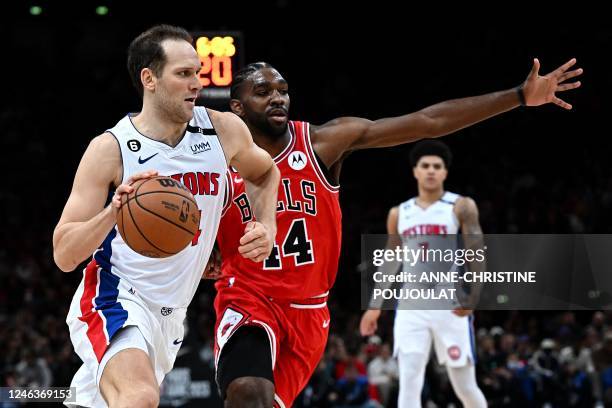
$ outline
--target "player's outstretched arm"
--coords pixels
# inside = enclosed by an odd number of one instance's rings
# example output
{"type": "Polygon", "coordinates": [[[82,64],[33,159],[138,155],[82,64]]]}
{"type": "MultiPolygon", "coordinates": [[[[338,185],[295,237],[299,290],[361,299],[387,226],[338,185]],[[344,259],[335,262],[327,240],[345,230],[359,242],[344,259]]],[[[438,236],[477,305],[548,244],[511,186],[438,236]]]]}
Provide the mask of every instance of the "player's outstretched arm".
{"type": "Polygon", "coordinates": [[[247,127],[238,116],[232,113],[222,113],[216,112],[213,117],[216,127],[219,131],[228,158],[229,164],[235,168],[244,180],[247,194],[257,221],[248,223],[245,229],[245,233],[240,240],[239,251],[244,257],[260,263],[269,256],[274,244],[276,232],[276,215],[277,193],[280,177],[279,171],[269,154],[255,144],[247,127]]]}
{"type": "MultiPolygon", "coordinates": [[[[131,187],[127,185],[120,185],[117,189],[112,204],[104,208],[110,187],[121,183],[122,167],[119,148],[115,139],[111,134],[105,133],[95,138],[91,141],[82,158],[76,173],[71,192],[53,235],[54,259],[58,267],[65,272],[69,272],[73,270],[99,247],[116,222],[115,216],[120,203],[120,194],[130,192],[131,187]]],[[[155,175],[156,171],[150,174],[155,175]]]]}
{"type": "Polygon", "coordinates": [[[528,106],[536,106],[552,103],[569,110],[573,107],[556,95],[561,92],[577,88],[582,84],[578,81],[571,83],[565,82],[582,74],[582,69],[569,70],[577,62],[574,58],[543,77],[539,74],[540,64],[538,59],[534,59],[533,67],[526,80],[519,87],[483,95],[445,101],[425,108],[416,112],[397,117],[387,118],[374,121],[360,118],[348,117],[335,119],[316,129],[316,142],[319,146],[317,152],[322,154],[328,166],[332,164],[346,151],[376,147],[387,147],[415,141],[425,138],[433,138],[446,135],[517,107],[523,103],[528,106]]]}

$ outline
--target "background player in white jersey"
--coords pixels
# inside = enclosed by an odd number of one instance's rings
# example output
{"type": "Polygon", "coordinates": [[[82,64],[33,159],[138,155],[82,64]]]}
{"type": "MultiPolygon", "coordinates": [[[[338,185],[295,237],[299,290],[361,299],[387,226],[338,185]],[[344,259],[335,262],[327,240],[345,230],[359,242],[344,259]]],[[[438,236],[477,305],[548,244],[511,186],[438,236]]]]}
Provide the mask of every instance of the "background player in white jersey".
{"type": "MultiPolygon", "coordinates": [[[[465,407],[470,408],[487,407],[486,399],[476,384],[475,367],[475,353],[473,346],[472,310],[457,307],[453,310],[418,310],[407,308],[397,308],[394,327],[394,351],[398,357],[400,369],[400,379],[399,408],[420,407],[426,365],[429,359],[432,342],[440,364],[445,364],[453,388],[465,407]]],[[[451,151],[442,141],[429,140],[417,143],[410,156],[414,176],[418,184],[418,196],[392,208],[388,213],[387,228],[391,243],[390,247],[401,244],[410,245],[409,241],[427,239],[427,235],[441,235],[455,241],[459,228],[466,242],[474,242],[473,236],[482,236],[477,207],[473,199],[444,191],[444,185],[451,159],[451,151]]],[[[363,336],[375,333],[380,310],[369,310],[364,313],[359,327],[363,336]]]]}
{"type": "Polygon", "coordinates": [[[144,32],[133,41],[128,50],[128,67],[134,83],[143,98],[142,112],[122,119],[115,127],[92,140],[83,156],[75,176],[73,187],[53,236],[55,262],[64,273],[74,270],[78,264],[94,253],[72,302],[67,321],[75,349],[84,363],[71,383],[76,388],[76,404],[81,406],[156,407],[159,401],[159,386],[165,374],[171,369],[182,340],[185,310],[192,298],[213,246],[223,204],[224,176],[229,164],[237,168],[246,183],[258,222],[249,224],[240,242],[240,253],[255,261],[261,261],[270,254],[276,231],[275,218],[276,192],[279,181],[278,170],[269,155],[255,145],[247,128],[239,118],[230,113],[222,113],[195,106],[194,102],[201,87],[197,77],[201,64],[188,33],[183,28],[161,25],[144,32]],[[116,231],[115,221],[122,195],[133,191],[131,185],[135,180],[154,176],[159,173],[183,181],[192,191],[202,214],[200,226],[202,233],[190,246],[172,257],[161,259],[146,258],[130,250],[116,231]],[[141,171],[144,166],[156,171],[141,171]]]}

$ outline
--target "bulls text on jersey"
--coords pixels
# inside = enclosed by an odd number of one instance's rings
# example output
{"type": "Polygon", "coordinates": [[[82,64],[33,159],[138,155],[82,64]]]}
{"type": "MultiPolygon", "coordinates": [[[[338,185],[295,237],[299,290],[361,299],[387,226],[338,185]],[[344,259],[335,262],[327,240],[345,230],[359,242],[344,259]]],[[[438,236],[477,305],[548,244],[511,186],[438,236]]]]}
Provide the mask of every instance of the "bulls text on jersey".
{"type": "MultiPolygon", "coordinates": [[[[306,213],[304,214],[317,215],[316,190],[315,183],[308,180],[300,180],[300,191],[301,195],[295,197],[291,192],[291,180],[284,177],[281,181],[282,188],[285,196],[278,201],[276,211],[279,213],[286,211],[306,213]]],[[[247,195],[243,192],[232,200],[240,210],[242,223],[247,223],[253,219],[253,213],[247,195]]]]}

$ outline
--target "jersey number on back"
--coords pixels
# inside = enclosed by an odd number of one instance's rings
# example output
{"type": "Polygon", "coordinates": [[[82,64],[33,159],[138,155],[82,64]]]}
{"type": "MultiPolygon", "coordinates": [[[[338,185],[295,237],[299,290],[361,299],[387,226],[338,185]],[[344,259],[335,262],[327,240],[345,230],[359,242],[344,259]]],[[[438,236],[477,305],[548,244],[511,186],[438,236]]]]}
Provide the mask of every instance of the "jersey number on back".
{"type": "Polygon", "coordinates": [[[293,220],[291,225],[281,247],[275,243],[270,256],[264,262],[264,269],[282,269],[282,261],[279,250],[282,249],[282,258],[293,256],[295,261],[296,266],[314,263],[314,257],[312,243],[308,236],[305,219],[302,218],[293,220]]]}

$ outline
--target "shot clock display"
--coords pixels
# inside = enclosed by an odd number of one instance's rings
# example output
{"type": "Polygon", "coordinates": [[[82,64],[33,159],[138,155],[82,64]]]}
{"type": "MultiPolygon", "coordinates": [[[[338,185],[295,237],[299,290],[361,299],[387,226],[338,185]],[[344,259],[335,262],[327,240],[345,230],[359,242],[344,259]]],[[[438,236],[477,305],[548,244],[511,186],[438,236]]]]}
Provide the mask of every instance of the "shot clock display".
{"type": "Polygon", "coordinates": [[[198,101],[203,104],[208,105],[222,105],[228,103],[230,96],[230,88],[235,74],[243,65],[243,41],[241,32],[196,32],[192,33],[194,39],[196,50],[202,63],[202,67],[199,76],[202,87],[198,101]]]}

